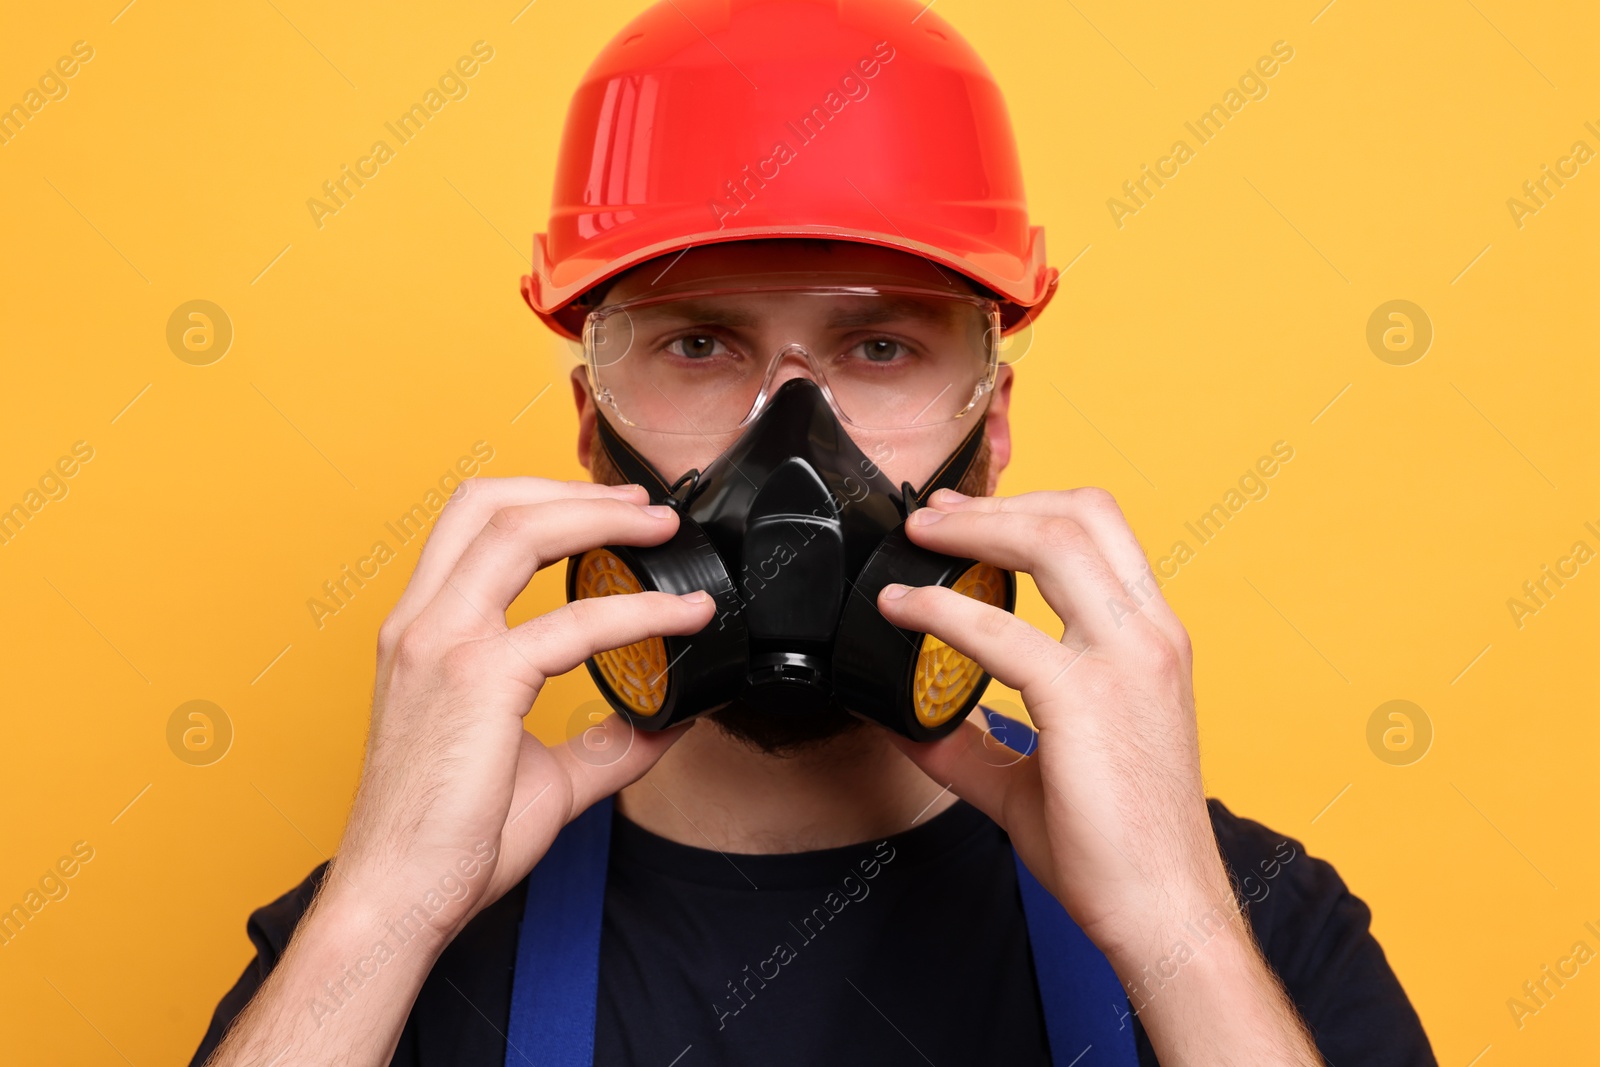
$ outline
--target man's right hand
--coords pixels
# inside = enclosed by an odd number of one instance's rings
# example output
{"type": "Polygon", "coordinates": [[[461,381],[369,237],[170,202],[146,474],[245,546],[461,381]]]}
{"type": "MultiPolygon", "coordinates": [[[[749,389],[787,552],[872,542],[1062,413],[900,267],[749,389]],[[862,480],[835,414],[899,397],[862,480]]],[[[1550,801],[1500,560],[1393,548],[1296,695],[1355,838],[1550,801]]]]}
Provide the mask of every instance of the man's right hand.
{"type": "Polygon", "coordinates": [[[673,536],[678,520],[670,508],[648,505],[644,489],[524,477],[469,480],[455,493],[436,524],[406,590],[380,630],[374,702],[362,777],[343,839],[319,893],[278,966],[210,1061],[215,1065],[267,1061],[295,1050],[314,1062],[387,1063],[423,979],[444,947],[469,919],[527,876],[565,824],[596,802],[642,776],[683,732],[636,732],[616,715],[565,745],[546,748],[524,729],[524,720],[546,679],[574,669],[591,655],[655,636],[694,634],[710,621],[715,603],[705,592],[678,596],[650,591],[573,602],[511,628],[506,609],[541,567],[604,544],[656,545],[673,536]],[[372,962],[379,937],[394,943],[391,924],[424,906],[431,922],[389,959],[372,962]],[[362,960],[355,986],[341,976],[362,960]]]}
{"type": "Polygon", "coordinates": [[[509,629],[506,610],[539,568],[603,544],[652,545],[666,541],[677,529],[677,516],[668,506],[648,506],[644,489],[529,478],[466,481],[443,511],[404,594],[380,630],[374,708],[362,780],[332,874],[355,886],[409,887],[424,895],[465,856],[491,845],[495,858],[471,881],[450,933],[525,877],[565,824],[596,801],[640,777],[682,732],[638,733],[618,717],[607,718],[605,739],[588,730],[582,742],[606,751],[605,758],[584,758],[570,745],[547,749],[525,730],[523,720],[547,678],[569,672],[593,654],[654,636],[695,633],[711,619],[714,603],[704,592],[684,598],[653,591],[573,602],[509,629]]]}

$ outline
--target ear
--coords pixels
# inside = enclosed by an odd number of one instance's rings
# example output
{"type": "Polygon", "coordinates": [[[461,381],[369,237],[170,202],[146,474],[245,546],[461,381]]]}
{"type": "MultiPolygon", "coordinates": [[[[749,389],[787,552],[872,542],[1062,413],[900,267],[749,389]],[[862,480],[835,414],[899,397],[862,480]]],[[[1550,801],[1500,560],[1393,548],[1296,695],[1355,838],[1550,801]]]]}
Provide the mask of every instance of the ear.
{"type": "Polygon", "coordinates": [[[591,457],[596,429],[597,409],[589,388],[585,367],[581,365],[572,369],[570,378],[578,419],[577,455],[581,465],[592,473],[591,457]]]}
{"type": "Polygon", "coordinates": [[[985,432],[990,452],[987,495],[995,495],[1000,475],[1009,463],[1011,455],[1011,433],[1009,421],[1009,407],[1014,380],[1014,367],[1002,363],[997,369],[997,377],[985,419],[985,432]]]}

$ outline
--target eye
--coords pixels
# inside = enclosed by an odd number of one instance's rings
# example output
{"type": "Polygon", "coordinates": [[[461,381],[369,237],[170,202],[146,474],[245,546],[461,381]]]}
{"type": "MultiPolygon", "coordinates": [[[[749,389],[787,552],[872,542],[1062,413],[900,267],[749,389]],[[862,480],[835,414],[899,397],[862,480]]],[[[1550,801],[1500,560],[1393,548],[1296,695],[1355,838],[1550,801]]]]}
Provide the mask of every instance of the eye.
{"type": "Polygon", "coordinates": [[[728,354],[728,350],[717,337],[705,334],[691,334],[679,338],[669,343],[666,347],[667,353],[693,360],[728,354]]]}
{"type": "Polygon", "coordinates": [[[858,344],[852,351],[868,362],[879,363],[891,362],[907,354],[907,347],[900,342],[885,338],[876,338],[858,344]]]}

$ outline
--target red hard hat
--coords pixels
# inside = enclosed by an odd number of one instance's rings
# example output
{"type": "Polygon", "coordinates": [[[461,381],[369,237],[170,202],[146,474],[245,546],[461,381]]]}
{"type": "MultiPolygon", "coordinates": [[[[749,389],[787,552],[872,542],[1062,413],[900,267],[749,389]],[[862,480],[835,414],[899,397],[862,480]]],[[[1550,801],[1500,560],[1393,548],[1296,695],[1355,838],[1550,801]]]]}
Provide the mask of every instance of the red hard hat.
{"type": "Polygon", "coordinates": [[[712,242],[773,237],[834,238],[902,249],[957,271],[1002,297],[1010,326],[1053,296],[1059,273],[1046,264],[1042,227],[1030,226],[1015,143],[1002,94],[978,54],[937,14],[913,0],[665,0],[641,13],[596,57],[571,101],[559,157],[548,233],[534,236],[532,274],[521,279],[524,298],[546,323],[570,338],[580,334],[584,311],[572,302],[599,283],[649,259],[712,242]]]}

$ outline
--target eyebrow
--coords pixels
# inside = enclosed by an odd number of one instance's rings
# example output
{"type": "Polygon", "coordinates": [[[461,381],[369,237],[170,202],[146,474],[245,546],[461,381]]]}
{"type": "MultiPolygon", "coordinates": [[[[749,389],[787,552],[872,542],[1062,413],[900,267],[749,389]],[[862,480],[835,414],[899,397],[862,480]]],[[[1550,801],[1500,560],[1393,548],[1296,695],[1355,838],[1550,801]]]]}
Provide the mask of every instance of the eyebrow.
{"type": "MultiPolygon", "coordinates": [[[[947,324],[956,318],[962,305],[958,302],[931,301],[900,297],[880,297],[872,301],[835,309],[826,322],[827,329],[842,329],[877,325],[887,322],[908,319],[935,324],[947,324]]],[[[657,314],[697,326],[717,326],[729,328],[750,328],[760,324],[762,316],[750,310],[714,301],[692,299],[663,305],[656,309],[657,314]]]]}
{"type": "Polygon", "coordinates": [[[911,319],[938,324],[947,323],[953,319],[958,304],[889,297],[876,299],[866,306],[853,309],[836,311],[828,320],[829,328],[844,328],[875,325],[900,319],[911,319]]]}
{"type": "Polygon", "coordinates": [[[698,325],[733,327],[749,327],[758,324],[759,317],[746,310],[714,302],[690,300],[672,303],[657,309],[657,313],[698,325]]]}

